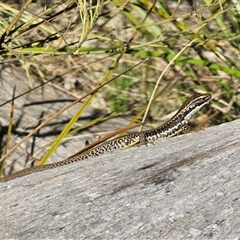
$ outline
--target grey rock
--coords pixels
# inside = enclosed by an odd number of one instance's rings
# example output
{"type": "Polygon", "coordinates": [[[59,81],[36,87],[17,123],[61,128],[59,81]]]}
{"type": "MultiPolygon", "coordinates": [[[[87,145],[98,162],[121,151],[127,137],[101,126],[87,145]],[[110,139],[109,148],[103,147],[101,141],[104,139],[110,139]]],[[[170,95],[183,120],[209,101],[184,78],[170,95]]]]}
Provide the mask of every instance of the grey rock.
{"type": "Polygon", "coordinates": [[[39,238],[58,239],[219,239],[239,239],[240,233],[240,120],[209,128],[196,133],[192,133],[158,141],[155,145],[136,147],[117,151],[59,168],[33,174],[4,183],[0,184],[0,239],[35,239],[39,238]]]}

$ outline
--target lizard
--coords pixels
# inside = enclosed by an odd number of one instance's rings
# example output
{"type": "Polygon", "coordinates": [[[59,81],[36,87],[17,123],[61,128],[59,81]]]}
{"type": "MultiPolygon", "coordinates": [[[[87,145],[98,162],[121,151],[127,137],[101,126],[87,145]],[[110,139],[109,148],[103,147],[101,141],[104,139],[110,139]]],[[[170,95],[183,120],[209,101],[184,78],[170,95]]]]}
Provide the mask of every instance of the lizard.
{"type": "Polygon", "coordinates": [[[21,170],[0,178],[0,183],[37,172],[44,171],[50,169],[59,167],[93,157],[96,157],[111,151],[119,149],[123,149],[134,146],[138,146],[150,144],[154,144],[154,140],[155,141],[161,138],[167,138],[175,135],[184,130],[187,130],[187,125],[193,115],[201,108],[211,100],[212,95],[208,93],[201,94],[199,93],[192,96],[185,101],[177,112],[172,118],[162,125],[156,128],[139,132],[130,133],[105,142],[90,149],[82,153],[74,155],[61,161],[40,166],[37,166],[21,170]]]}

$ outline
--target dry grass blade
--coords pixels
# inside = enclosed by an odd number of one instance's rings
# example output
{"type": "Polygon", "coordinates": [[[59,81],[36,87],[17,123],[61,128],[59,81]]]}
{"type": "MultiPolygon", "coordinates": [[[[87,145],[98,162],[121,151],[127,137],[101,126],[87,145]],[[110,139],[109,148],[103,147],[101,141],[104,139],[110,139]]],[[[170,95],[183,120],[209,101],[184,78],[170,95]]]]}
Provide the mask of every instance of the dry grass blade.
{"type": "MultiPolygon", "coordinates": [[[[5,146],[3,150],[3,154],[5,154],[6,155],[8,151],[9,145],[11,138],[12,131],[13,125],[14,106],[15,93],[16,87],[15,85],[14,87],[12,97],[12,101],[10,115],[8,128],[7,133],[5,146]]],[[[4,169],[5,162],[6,158],[3,158],[0,162],[0,176],[1,176],[4,169]]]]}
{"type": "MultiPolygon", "coordinates": [[[[146,110],[142,121],[143,125],[146,119],[147,115],[149,112],[150,107],[153,100],[156,92],[160,83],[160,82],[162,79],[164,75],[169,69],[176,59],[189,47],[195,42],[195,39],[191,41],[171,60],[167,66],[163,71],[159,77],[157,81],[153,91],[152,93],[146,109],[146,110]]],[[[140,130],[141,132],[142,127],[141,125],[140,130]]]]}
{"type": "Polygon", "coordinates": [[[9,25],[8,28],[7,27],[5,34],[6,32],[5,36],[6,38],[9,34],[11,30],[12,32],[13,26],[14,28],[16,24],[16,22],[17,24],[20,19],[24,11],[32,1],[31,0],[27,0],[27,1],[24,5],[22,9],[20,10],[16,16],[9,25]]]}
{"type": "MultiPolygon", "coordinates": [[[[80,48],[84,42],[85,42],[94,26],[101,12],[101,10],[104,4],[104,2],[105,1],[101,0],[96,1],[96,4],[94,5],[92,0],[89,1],[85,0],[78,0],[79,12],[80,17],[82,22],[83,27],[82,30],[78,44],[78,48],[80,48]]],[[[75,52],[78,53],[78,50],[75,52]]]]}

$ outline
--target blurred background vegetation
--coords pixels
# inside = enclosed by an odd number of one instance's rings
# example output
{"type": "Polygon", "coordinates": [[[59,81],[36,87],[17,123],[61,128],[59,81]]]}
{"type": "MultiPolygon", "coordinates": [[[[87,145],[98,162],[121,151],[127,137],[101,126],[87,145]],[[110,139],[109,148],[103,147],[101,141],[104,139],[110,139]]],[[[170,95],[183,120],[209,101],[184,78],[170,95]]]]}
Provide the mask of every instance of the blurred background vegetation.
{"type": "Polygon", "coordinates": [[[207,92],[213,95],[212,105],[201,110],[206,114],[198,114],[198,122],[204,122],[204,126],[216,125],[239,118],[240,102],[240,3],[236,0],[229,1],[225,0],[137,0],[121,0],[105,1],[101,0],[37,1],[26,1],[8,0],[0,3],[0,60],[2,65],[15,65],[25,70],[28,77],[30,89],[38,85],[49,83],[73,97],[78,98],[87,94],[100,85],[100,89],[82,100],[86,105],[105,110],[109,117],[124,116],[131,122],[147,122],[149,127],[156,127],[169,118],[169,114],[178,109],[185,99],[197,92],[207,92]],[[33,76],[37,77],[38,81],[34,80],[33,76]]]}

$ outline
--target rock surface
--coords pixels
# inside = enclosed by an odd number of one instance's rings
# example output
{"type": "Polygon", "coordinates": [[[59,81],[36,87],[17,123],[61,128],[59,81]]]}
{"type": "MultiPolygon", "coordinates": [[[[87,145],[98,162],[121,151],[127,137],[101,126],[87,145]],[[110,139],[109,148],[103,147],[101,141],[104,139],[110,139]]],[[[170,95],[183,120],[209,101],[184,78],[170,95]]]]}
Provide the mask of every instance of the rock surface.
{"type": "Polygon", "coordinates": [[[206,129],[197,133],[192,133],[156,142],[155,146],[130,148],[122,151],[117,151],[60,168],[37,173],[0,184],[0,239],[34,239],[39,238],[62,239],[218,239],[238,239],[240,235],[240,119],[229,123],[206,129]]]}

